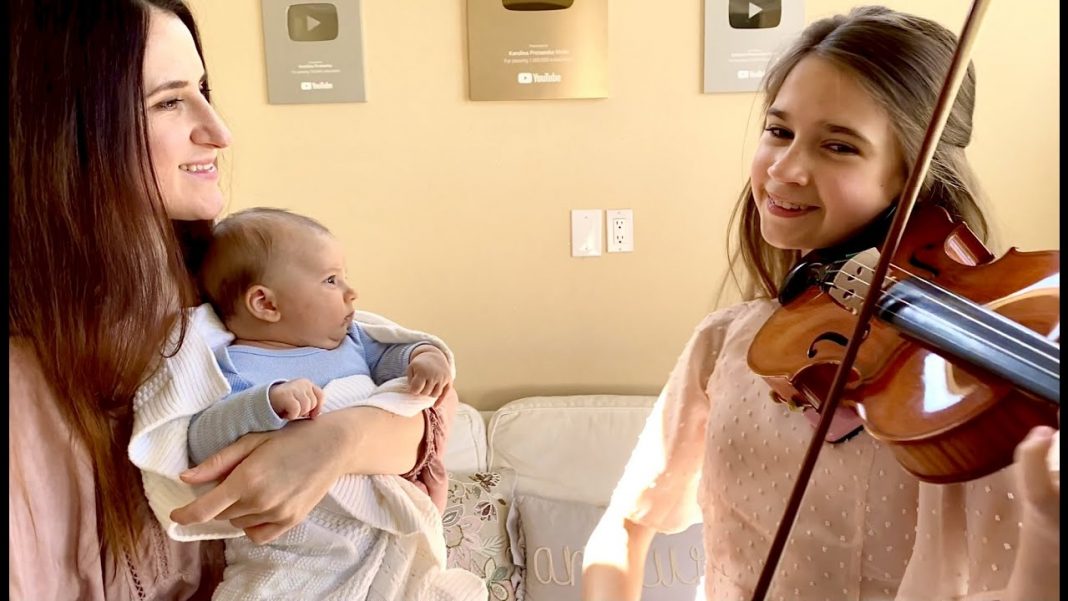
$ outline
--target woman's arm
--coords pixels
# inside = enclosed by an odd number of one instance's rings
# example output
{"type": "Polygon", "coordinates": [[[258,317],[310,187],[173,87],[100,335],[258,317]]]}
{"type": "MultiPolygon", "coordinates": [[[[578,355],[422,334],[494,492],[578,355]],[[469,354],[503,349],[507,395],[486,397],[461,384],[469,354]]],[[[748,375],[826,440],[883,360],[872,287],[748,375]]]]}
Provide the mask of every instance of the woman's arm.
{"type": "Polygon", "coordinates": [[[312,422],[323,422],[329,431],[327,435],[337,442],[336,449],[346,449],[338,454],[342,462],[340,468],[342,474],[383,474],[398,475],[408,472],[417,462],[419,448],[424,436],[425,419],[421,413],[410,417],[404,417],[373,407],[359,407],[323,415],[312,422]]]}
{"type": "Polygon", "coordinates": [[[294,422],[279,431],[249,434],[181,476],[187,483],[198,484],[221,480],[220,484],[191,503],[172,512],[171,517],[177,523],[186,525],[227,518],[235,527],[242,528],[253,541],[261,544],[273,540],[304,519],[343,474],[403,474],[416,464],[424,435],[424,418],[421,413],[407,419],[373,407],[356,407],[325,414],[315,419],[294,422]]]}

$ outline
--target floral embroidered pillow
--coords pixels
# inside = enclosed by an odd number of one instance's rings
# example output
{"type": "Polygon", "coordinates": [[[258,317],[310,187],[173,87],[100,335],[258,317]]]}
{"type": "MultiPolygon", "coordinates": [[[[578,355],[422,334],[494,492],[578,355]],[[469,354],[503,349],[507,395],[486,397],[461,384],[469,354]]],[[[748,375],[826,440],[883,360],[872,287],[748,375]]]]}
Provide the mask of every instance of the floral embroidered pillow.
{"type": "Polygon", "coordinates": [[[491,471],[462,474],[450,473],[446,507],[443,513],[443,521],[448,567],[466,569],[485,579],[490,601],[515,601],[519,575],[512,561],[506,523],[513,496],[516,477],[512,469],[500,468],[491,471]]]}

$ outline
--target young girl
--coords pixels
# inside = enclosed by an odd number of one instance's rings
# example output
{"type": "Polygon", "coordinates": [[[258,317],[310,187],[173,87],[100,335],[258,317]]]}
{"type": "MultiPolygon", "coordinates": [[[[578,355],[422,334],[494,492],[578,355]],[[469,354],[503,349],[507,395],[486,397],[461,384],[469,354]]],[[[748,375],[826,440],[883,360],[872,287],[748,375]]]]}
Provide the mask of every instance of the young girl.
{"type": "MultiPolygon", "coordinates": [[[[777,306],[778,285],[801,253],[842,243],[883,213],[901,193],[955,49],[955,35],[934,22],[882,8],[868,7],[813,23],[767,73],[764,129],[740,203],[739,258],[750,283],[746,302],[712,313],[699,325],[681,355],[650,416],[606,512],[589,541],[584,555],[583,596],[586,601],[640,599],[646,549],[655,532],[676,532],[703,520],[706,557],[705,594],[710,601],[750,599],[813,429],[805,417],[769,399],[770,387],[747,367],[747,351],[756,332],[777,306]]],[[[1037,427],[1017,449],[1016,466],[964,484],[934,485],[918,482],[898,465],[890,449],[865,433],[823,449],[768,594],[768,600],[1055,599],[1059,590],[1059,490],[1045,464],[1053,430],[1037,427]]],[[[918,202],[940,205],[985,238],[986,228],[964,152],[970,138],[976,81],[968,69],[918,202]]]]}

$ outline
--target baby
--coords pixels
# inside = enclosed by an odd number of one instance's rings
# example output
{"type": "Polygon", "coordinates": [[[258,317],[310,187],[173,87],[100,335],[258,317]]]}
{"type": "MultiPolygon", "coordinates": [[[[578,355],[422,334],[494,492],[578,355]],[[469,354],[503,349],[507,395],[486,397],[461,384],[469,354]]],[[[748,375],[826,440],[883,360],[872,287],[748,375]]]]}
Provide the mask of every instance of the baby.
{"type": "Polygon", "coordinates": [[[438,397],[452,382],[449,360],[431,343],[383,344],[369,337],[353,319],[357,292],[345,281],[343,252],[339,243],[324,226],[310,218],[279,209],[257,208],[235,213],[219,223],[203,266],[203,288],[220,318],[235,338],[231,344],[216,350],[217,361],[231,388],[231,394],[193,417],[189,431],[190,458],[196,465],[247,433],[280,429],[290,420],[318,415],[323,399],[323,388],[330,380],[358,374],[369,375],[376,385],[407,374],[411,394],[438,397]]]}
{"type": "MultiPolygon", "coordinates": [[[[318,221],[280,209],[258,208],[235,213],[217,224],[202,270],[202,288],[234,340],[215,349],[216,359],[232,393],[192,416],[188,430],[188,450],[192,464],[198,464],[247,433],[280,429],[290,420],[306,418],[361,402],[392,407],[411,399],[408,415],[427,407],[451,385],[453,371],[445,346],[431,336],[406,330],[385,320],[355,323],[353,304],[358,295],[345,279],[343,254],[339,242],[318,221]],[[407,375],[409,394],[380,384],[407,375]]],[[[269,598],[350,599],[413,597],[458,600],[485,599],[485,586],[475,574],[446,568],[440,515],[445,495],[431,504],[424,494],[390,476],[347,476],[335,486],[341,496],[327,495],[303,521],[277,539],[261,546],[242,536],[226,539],[227,571],[213,598],[217,601],[269,598]]],[[[434,444],[439,451],[429,462],[442,461],[444,431],[439,430],[434,444]]],[[[416,469],[404,479],[416,480],[416,469]]]]}

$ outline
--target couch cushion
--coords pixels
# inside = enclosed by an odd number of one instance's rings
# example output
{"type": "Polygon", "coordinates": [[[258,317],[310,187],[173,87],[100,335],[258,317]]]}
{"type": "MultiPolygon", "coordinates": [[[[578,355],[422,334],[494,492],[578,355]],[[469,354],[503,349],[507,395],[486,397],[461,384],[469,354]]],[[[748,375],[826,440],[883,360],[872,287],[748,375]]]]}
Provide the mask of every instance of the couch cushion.
{"type": "Polygon", "coordinates": [[[490,469],[507,466],[518,473],[516,492],[606,506],[655,401],[656,396],[600,395],[573,396],[529,397],[510,402],[499,409],[490,420],[488,435],[490,469]]]}
{"type": "Polygon", "coordinates": [[[486,435],[485,421],[482,414],[472,406],[463,403],[459,403],[447,441],[444,462],[446,468],[449,472],[466,473],[483,471],[487,468],[486,435]]]}
{"type": "MultiPolygon", "coordinates": [[[[605,508],[581,503],[540,498],[535,496],[516,495],[508,520],[508,531],[512,544],[513,560],[520,571],[525,601],[580,601],[583,549],[605,508]]],[[[641,599],[645,601],[692,601],[699,596],[704,568],[704,556],[701,524],[696,524],[677,534],[657,534],[652,541],[646,557],[641,599]]]]}

